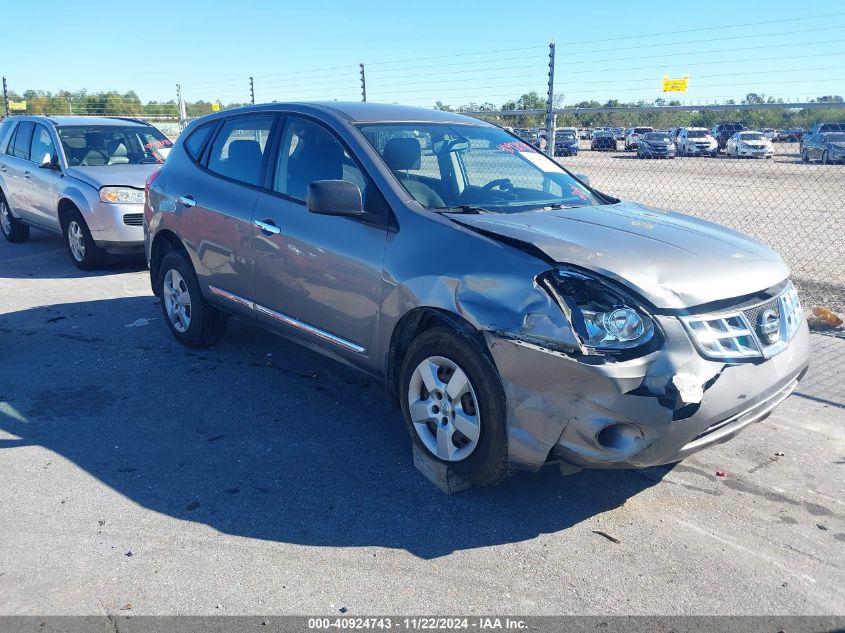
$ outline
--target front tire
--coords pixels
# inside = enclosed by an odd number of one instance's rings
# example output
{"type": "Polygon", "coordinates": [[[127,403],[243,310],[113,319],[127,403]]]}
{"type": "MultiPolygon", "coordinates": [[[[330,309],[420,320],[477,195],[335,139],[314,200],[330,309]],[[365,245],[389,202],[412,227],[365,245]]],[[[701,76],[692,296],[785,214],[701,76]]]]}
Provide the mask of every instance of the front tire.
{"type": "Polygon", "coordinates": [[[30,236],[30,227],[16,219],[12,214],[7,202],[4,197],[0,193],[0,230],[7,241],[14,243],[26,242],[30,236]]]}
{"type": "Polygon", "coordinates": [[[183,254],[176,250],[167,254],[160,265],[158,287],[161,309],[165,321],[176,340],[189,347],[200,348],[211,346],[219,340],[225,331],[226,319],[221,311],[207,302],[202,295],[194,270],[183,254]]]}
{"type": "Polygon", "coordinates": [[[809,163],[809,155],[807,151],[806,150],[802,150],[801,155],[801,161],[804,163],[809,163]]]}
{"type": "Polygon", "coordinates": [[[825,150],[822,154],[821,160],[822,164],[826,165],[830,164],[828,151],[825,150]]]}
{"type": "Polygon", "coordinates": [[[483,487],[500,483],[508,474],[508,459],[506,425],[506,401],[498,373],[480,344],[446,327],[437,327],[426,331],[412,341],[402,360],[400,375],[400,394],[404,419],[412,440],[433,459],[447,465],[458,474],[483,487]]]}
{"type": "Polygon", "coordinates": [[[70,214],[64,231],[65,243],[72,261],[79,269],[88,271],[101,268],[105,259],[105,253],[94,241],[84,219],[79,211],[75,210],[70,214]]]}

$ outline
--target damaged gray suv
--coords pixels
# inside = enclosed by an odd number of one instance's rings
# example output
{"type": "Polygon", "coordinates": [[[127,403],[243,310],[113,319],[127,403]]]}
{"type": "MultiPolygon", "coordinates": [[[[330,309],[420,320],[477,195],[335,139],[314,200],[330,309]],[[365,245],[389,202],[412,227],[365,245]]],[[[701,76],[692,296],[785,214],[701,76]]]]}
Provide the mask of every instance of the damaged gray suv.
{"type": "Polygon", "coordinates": [[[399,404],[413,441],[433,458],[481,485],[495,484],[513,468],[535,470],[552,461],[570,467],[640,467],[675,462],[762,419],[791,393],[808,368],[808,329],[786,265],[774,251],[742,234],[696,218],[616,200],[598,191],[516,137],[493,125],[457,114],[398,106],[337,102],[318,104],[271,104],[221,112],[193,122],[180,137],[163,168],[148,180],[144,224],[151,281],[171,333],[186,346],[209,346],[222,335],[229,315],[244,317],[385,380],[392,399],[399,404]]]}

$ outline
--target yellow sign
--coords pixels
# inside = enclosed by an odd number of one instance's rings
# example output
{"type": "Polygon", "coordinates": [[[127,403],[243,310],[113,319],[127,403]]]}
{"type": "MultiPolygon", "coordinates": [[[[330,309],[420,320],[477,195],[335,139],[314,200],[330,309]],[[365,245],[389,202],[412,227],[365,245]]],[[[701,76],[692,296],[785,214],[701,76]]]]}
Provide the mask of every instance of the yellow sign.
{"type": "Polygon", "coordinates": [[[212,105],[212,111],[215,112],[219,112],[221,108],[221,105],[219,101],[217,102],[213,102],[212,105]]]}
{"type": "Polygon", "coordinates": [[[27,108],[27,103],[24,99],[23,101],[17,101],[19,102],[11,101],[9,103],[9,111],[25,111],[27,108]]]}
{"type": "Polygon", "coordinates": [[[662,81],[662,92],[687,92],[689,81],[689,76],[685,75],[680,79],[671,79],[665,74],[662,81]]]}

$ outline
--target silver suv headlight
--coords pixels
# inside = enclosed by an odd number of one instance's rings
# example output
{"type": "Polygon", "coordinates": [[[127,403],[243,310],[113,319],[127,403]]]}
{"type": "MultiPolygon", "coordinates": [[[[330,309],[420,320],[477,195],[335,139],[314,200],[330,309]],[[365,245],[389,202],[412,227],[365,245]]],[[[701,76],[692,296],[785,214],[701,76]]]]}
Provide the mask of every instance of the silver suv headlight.
{"type": "Polygon", "coordinates": [[[144,204],[144,190],[127,187],[104,187],[99,190],[100,201],[105,203],[114,204],[144,204]]]}
{"type": "Polygon", "coordinates": [[[638,303],[622,289],[582,271],[570,269],[556,269],[538,276],[537,283],[551,296],[564,312],[584,346],[597,351],[626,351],[641,347],[653,340],[656,330],[655,322],[638,303]]]}

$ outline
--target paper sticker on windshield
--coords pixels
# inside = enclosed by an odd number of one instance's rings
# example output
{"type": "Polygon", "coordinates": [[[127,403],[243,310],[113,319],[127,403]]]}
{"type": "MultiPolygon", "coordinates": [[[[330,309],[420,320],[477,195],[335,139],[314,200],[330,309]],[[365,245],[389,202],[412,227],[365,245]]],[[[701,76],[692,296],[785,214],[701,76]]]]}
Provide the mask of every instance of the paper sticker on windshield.
{"type": "Polygon", "coordinates": [[[547,157],[534,151],[526,152],[520,150],[519,155],[536,166],[544,172],[549,173],[564,173],[563,169],[547,157]]]}
{"type": "Polygon", "coordinates": [[[574,184],[570,184],[570,190],[571,194],[587,202],[588,197],[584,191],[578,186],[574,184]]]}
{"type": "Polygon", "coordinates": [[[530,146],[525,143],[516,141],[502,143],[497,145],[498,150],[510,153],[530,151],[530,146]]]}

